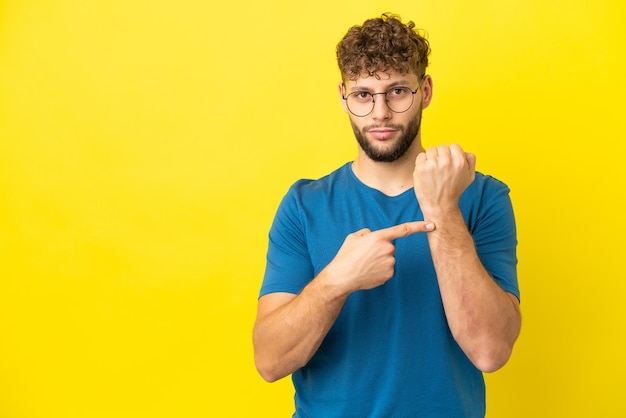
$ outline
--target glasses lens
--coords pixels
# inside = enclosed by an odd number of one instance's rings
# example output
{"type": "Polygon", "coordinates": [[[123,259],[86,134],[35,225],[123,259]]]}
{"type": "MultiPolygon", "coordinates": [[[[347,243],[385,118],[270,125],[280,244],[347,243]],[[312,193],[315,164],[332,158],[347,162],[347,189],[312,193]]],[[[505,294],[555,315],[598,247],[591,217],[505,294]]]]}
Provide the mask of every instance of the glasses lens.
{"type": "Polygon", "coordinates": [[[369,114],[373,110],[374,104],[373,96],[367,92],[353,92],[347,96],[347,106],[350,112],[357,116],[365,116],[369,114]]]}
{"type": "Polygon", "coordinates": [[[394,112],[401,113],[407,111],[412,105],[414,96],[412,91],[408,88],[404,87],[399,87],[389,90],[386,94],[386,99],[388,107],[394,112]]]}

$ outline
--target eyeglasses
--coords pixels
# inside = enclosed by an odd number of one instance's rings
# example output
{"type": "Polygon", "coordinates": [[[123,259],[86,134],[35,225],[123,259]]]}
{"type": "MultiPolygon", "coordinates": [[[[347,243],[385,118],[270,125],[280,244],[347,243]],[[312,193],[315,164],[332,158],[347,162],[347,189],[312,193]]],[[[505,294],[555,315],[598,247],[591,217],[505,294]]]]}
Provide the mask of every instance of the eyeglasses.
{"type": "Polygon", "coordinates": [[[388,108],[395,113],[402,113],[408,111],[411,107],[414,101],[414,97],[420,86],[414,91],[407,87],[394,87],[385,92],[376,93],[372,93],[365,91],[355,91],[345,96],[342,94],[343,101],[345,99],[348,110],[355,116],[360,117],[364,117],[368,115],[373,111],[375,104],[375,100],[374,96],[379,95],[385,95],[385,101],[388,108]]]}

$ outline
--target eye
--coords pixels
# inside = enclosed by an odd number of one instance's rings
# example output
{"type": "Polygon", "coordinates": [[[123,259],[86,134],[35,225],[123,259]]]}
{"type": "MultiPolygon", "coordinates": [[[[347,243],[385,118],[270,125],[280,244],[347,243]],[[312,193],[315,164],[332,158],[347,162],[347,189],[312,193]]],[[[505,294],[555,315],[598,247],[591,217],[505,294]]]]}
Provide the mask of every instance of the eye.
{"type": "Polygon", "coordinates": [[[354,99],[358,101],[363,102],[371,101],[372,97],[371,93],[364,91],[358,91],[351,93],[351,95],[354,99]]]}
{"type": "Polygon", "coordinates": [[[387,93],[388,97],[393,98],[399,98],[405,96],[410,91],[406,88],[402,87],[397,87],[399,88],[394,88],[388,91],[387,93]]]}

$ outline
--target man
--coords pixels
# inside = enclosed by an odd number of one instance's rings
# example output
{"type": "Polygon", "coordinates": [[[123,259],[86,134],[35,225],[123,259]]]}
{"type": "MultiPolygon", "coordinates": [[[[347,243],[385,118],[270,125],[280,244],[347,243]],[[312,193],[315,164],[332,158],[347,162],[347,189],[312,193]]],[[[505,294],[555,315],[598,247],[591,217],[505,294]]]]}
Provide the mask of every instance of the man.
{"type": "Polygon", "coordinates": [[[507,362],[520,330],[519,292],[517,284],[515,223],[507,186],[493,178],[475,172],[475,157],[457,145],[422,148],[420,129],[422,110],[430,104],[433,90],[432,79],[427,73],[429,42],[398,17],[385,15],[351,28],[337,46],[337,57],[343,81],[338,89],[358,142],[357,158],[320,180],[301,180],[295,183],[281,202],[270,232],[266,269],[253,336],[256,365],[262,377],[271,382],[291,374],[295,388],[295,417],[434,417],[438,418],[485,417],[485,390],[482,372],[496,371],[507,362]]]}

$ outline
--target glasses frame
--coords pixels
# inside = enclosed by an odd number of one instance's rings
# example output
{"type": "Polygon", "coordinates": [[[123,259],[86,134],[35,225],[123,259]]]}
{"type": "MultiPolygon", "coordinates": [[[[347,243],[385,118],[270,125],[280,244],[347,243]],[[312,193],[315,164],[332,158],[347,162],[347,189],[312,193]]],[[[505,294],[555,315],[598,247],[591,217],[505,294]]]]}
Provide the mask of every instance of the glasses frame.
{"type": "Polygon", "coordinates": [[[375,105],[375,95],[385,95],[385,104],[390,111],[394,113],[404,113],[411,109],[414,103],[415,94],[420,90],[421,86],[426,74],[424,74],[420,79],[418,86],[415,90],[411,90],[409,87],[403,86],[396,87],[392,87],[385,92],[371,93],[367,92],[372,96],[372,108],[368,113],[361,115],[354,113],[350,108],[347,101],[350,96],[359,93],[363,93],[363,91],[356,91],[351,93],[346,96],[345,94],[345,85],[346,84],[342,83],[342,98],[346,103],[346,107],[351,114],[357,117],[365,117],[369,115],[374,111],[375,105]],[[386,96],[392,90],[399,88],[407,88],[412,94],[411,99],[411,103],[406,110],[402,111],[396,111],[392,109],[389,105],[389,101],[386,96]]]}

